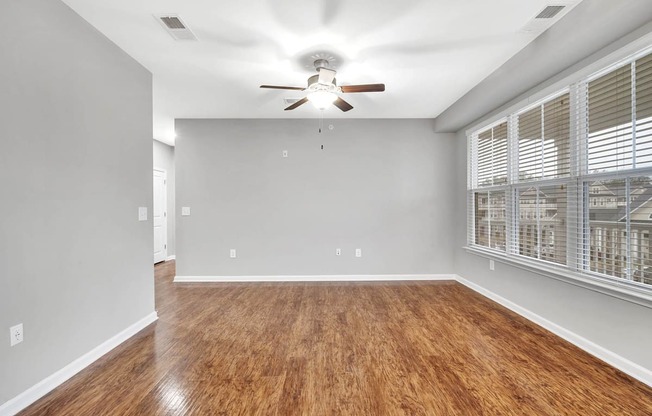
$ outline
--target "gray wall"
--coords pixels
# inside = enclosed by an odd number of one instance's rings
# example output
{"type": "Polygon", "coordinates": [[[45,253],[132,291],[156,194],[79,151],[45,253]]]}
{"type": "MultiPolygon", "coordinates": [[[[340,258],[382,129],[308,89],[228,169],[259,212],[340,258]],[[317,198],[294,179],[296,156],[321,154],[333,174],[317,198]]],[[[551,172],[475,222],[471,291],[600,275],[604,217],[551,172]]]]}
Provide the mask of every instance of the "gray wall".
{"type": "Polygon", "coordinates": [[[175,148],[155,140],[153,142],[153,167],[166,170],[167,176],[167,211],[168,215],[167,234],[167,257],[175,255],[175,203],[175,165],[174,154],[175,148]]]}
{"type": "Polygon", "coordinates": [[[177,208],[177,274],[181,276],[378,274],[453,273],[452,249],[449,238],[455,232],[449,219],[455,207],[451,204],[454,143],[454,135],[434,134],[431,120],[325,120],[324,133],[318,134],[318,120],[176,120],[177,208]],[[182,205],[191,207],[191,217],[180,216],[182,205]],[[229,259],[229,248],[237,248],[238,259],[229,259]],[[355,248],[363,248],[363,258],[354,258],[355,248]],[[334,255],[337,247],[343,250],[341,258],[334,255]],[[288,150],[289,158],[282,158],[282,150],[288,150]]]}
{"type": "Polygon", "coordinates": [[[137,321],[154,311],[152,256],[152,221],[137,222],[137,206],[152,206],[152,99],[151,74],[111,43],[60,1],[46,0],[3,0],[0,16],[0,122],[1,128],[0,175],[3,201],[0,205],[0,403],[5,402],[63,367],[137,321]],[[9,347],[8,327],[23,322],[24,343],[9,347]]]}
{"type": "MultiPolygon", "coordinates": [[[[467,253],[462,247],[466,245],[466,138],[464,129],[457,132],[455,174],[457,180],[455,202],[456,207],[455,214],[455,270],[461,276],[528,310],[652,371],[652,332],[649,327],[652,320],[652,309],[505,264],[496,262],[494,271],[489,271],[489,262],[486,258],[467,253]]],[[[518,67],[521,57],[517,56],[507,64],[498,78],[490,78],[470,93],[469,97],[485,94],[481,104],[489,111],[500,107],[505,97],[514,98],[524,88],[531,94],[542,89],[564,74],[559,75],[538,85],[534,84],[524,85],[521,81],[537,75],[529,71],[539,71],[528,64],[518,67]],[[515,84],[513,89],[506,80],[513,80],[515,84]],[[489,81],[496,79],[495,84],[489,81]]],[[[585,66],[600,59],[627,40],[631,41],[650,31],[650,24],[628,35],[623,39],[617,39],[622,35],[620,28],[608,25],[601,19],[597,19],[604,24],[590,26],[591,32],[600,43],[618,42],[595,53],[573,66],[585,66]],[[605,32],[617,38],[604,39],[605,32]]],[[[602,12],[629,10],[635,5],[645,4],[649,7],[639,10],[641,15],[628,16],[634,23],[643,15],[649,17],[652,12],[649,1],[641,2],[632,1],[610,2],[586,0],[566,18],[573,18],[577,25],[595,15],[597,5],[604,5],[602,12]]],[[[520,55],[549,57],[556,56],[555,48],[562,43],[539,42],[531,45],[520,55]]],[[[478,108],[467,99],[463,99],[460,104],[455,106],[455,119],[475,124],[475,112],[478,108]],[[468,103],[469,114],[462,115],[468,103]]],[[[556,30],[571,30],[560,23],[559,28],[553,27],[548,35],[554,39],[560,38],[556,30]]],[[[444,115],[445,123],[457,124],[453,121],[453,112],[444,115]]],[[[586,54],[577,54],[564,57],[566,61],[573,58],[579,61],[586,54]]]]}

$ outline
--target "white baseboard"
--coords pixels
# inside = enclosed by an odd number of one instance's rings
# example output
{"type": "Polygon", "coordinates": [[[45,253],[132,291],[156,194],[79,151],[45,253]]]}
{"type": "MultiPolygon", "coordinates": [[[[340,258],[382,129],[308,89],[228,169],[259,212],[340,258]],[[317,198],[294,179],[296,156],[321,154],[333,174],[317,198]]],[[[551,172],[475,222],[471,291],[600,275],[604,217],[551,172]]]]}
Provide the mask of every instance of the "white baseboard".
{"type": "Polygon", "coordinates": [[[458,275],[456,281],[509,309],[518,314],[553,333],[603,361],[647,385],[652,387],[652,371],[633,362],[587,339],[523,307],[472,282],[467,280],[458,275]]]}
{"type": "Polygon", "coordinates": [[[394,274],[392,275],[269,275],[239,276],[175,276],[174,281],[179,283],[218,282],[326,282],[361,281],[412,281],[419,280],[423,281],[456,280],[456,275],[452,274],[394,274]]]}
{"type": "Polygon", "coordinates": [[[175,255],[171,255],[167,257],[165,261],[169,261],[177,259],[176,258],[176,256],[175,255]]]}
{"type": "Polygon", "coordinates": [[[54,373],[0,406],[0,416],[9,416],[14,415],[45,395],[122,343],[150,324],[158,319],[157,313],[153,312],[112,337],[87,353],[78,358],[63,368],[54,373]]]}

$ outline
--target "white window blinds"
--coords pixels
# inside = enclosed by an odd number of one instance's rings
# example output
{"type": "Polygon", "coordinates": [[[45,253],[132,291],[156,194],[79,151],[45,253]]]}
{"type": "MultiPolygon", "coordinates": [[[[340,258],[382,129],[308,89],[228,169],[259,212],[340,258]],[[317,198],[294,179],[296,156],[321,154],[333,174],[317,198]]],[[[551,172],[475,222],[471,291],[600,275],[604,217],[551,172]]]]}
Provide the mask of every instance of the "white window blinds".
{"type": "Polygon", "coordinates": [[[477,137],[477,183],[481,186],[485,186],[498,185],[507,183],[507,124],[506,122],[494,127],[479,133],[477,137]]]}
{"type": "Polygon", "coordinates": [[[570,111],[569,94],[567,93],[557,98],[518,115],[517,133],[518,139],[518,181],[524,181],[536,179],[560,177],[569,175],[570,147],[570,111]]]}
{"type": "Polygon", "coordinates": [[[468,244],[549,269],[563,269],[572,274],[610,280],[648,289],[652,288],[652,117],[652,55],[648,54],[621,63],[612,69],[578,82],[550,98],[509,115],[505,121],[469,134],[468,244]]]}
{"type": "Polygon", "coordinates": [[[652,54],[635,62],[635,84],[636,98],[635,102],[636,108],[636,137],[637,167],[652,167],[652,54]]]}
{"type": "Polygon", "coordinates": [[[632,75],[631,66],[629,65],[605,75],[588,83],[588,112],[589,116],[588,163],[590,173],[624,169],[629,169],[633,167],[632,104],[632,75]]]}

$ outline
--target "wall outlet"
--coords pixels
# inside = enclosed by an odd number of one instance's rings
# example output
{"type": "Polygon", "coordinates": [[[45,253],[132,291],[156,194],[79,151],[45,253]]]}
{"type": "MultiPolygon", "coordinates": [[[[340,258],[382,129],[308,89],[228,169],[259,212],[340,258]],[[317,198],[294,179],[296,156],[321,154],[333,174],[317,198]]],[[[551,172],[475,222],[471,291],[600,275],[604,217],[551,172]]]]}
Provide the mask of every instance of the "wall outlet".
{"type": "Polygon", "coordinates": [[[337,256],[341,256],[341,250],[340,248],[336,248],[335,255],[337,256]]]}
{"type": "Polygon", "coordinates": [[[184,216],[189,216],[191,215],[191,211],[190,207],[182,207],[181,211],[181,215],[184,216]]]}
{"type": "Polygon", "coordinates": [[[10,327],[10,345],[13,346],[23,341],[23,323],[10,327]]]}
{"type": "Polygon", "coordinates": [[[147,207],[139,207],[138,210],[138,220],[141,221],[147,221],[148,215],[147,211],[147,207]]]}
{"type": "Polygon", "coordinates": [[[283,158],[287,158],[288,156],[288,152],[287,150],[283,150],[282,155],[283,158]]]}
{"type": "Polygon", "coordinates": [[[490,259],[489,262],[489,269],[492,271],[496,270],[495,269],[495,265],[494,260],[490,259]]]}
{"type": "Polygon", "coordinates": [[[230,258],[236,258],[236,249],[230,249],[230,258]]]}
{"type": "Polygon", "coordinates": [[[362,257],[362,250],[359,248],[355,250],[355,257],[362,257]]]}

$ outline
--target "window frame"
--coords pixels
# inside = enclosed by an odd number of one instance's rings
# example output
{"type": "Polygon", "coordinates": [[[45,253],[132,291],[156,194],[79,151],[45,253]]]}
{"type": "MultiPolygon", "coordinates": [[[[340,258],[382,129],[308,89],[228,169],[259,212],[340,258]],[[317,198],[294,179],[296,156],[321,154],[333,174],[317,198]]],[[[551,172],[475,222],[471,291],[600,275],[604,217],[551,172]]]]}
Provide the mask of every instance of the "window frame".
{"type": "MultiPolygon", "coordinates": [[[[491,122],[477,125],[467,131],[467,244],[465,248],[467,252],[486,257],[537,273],[624,299],[652,308],[652,284],[637,282],[631,279],[632,269],[627,269],[628,279],[591,271],[589,265],[589,210],[596,207],[590,206],[588,184],[604,179],[626,178],[637,176],[652,176],[652,167],[624,169],[605,172],[589,172],[588,95],[588,85],[592,81],[628,65],[632,67],[632,75],[635,81],[635,61],[652,53],[652,35],[649,35],[645,49],[640,47],[640,40],[568,77],[497,114],[491,122]],[[569,118],[570,148],[569,175],[559,177],[547,177],[525,180],[519,179],[518,162],[518,139],[517,134],[518,116],[539,107],[543,110],[546,104],[568,93],[570,103],[569,118]],[[567,188],[567,202],[575,211],[568,210],[566,219],[566,261],[562,264],[541,258],[541,238],[537,239],[538,259],[519,254],[518,242],[519,238],[519,192],[530,187],[540,188],[562,185],[567,188]],[[482,186],[478,184],[476,165],[477,138],[479,134],[507,122],[507,182],[503,185],[482,186]],[[479,192],[488,192],[505,191],[505,251],[497,250],[488,246],[475,244],[475,195],[479,192]]],[[[630,223],[628,219],[627,224],[628,257],[633,257],[630,248],[630,223]]],[[[632,129],[636,129],[636,112],[633,106],[632,129]]],[[[632,97],[636,99],[636,82],[632,86],[632,97]]],[[[639,229],[641,236],[647,232],[639,229]]],[[[542,120],[542,130],[546,126],[542,120]]]]}

